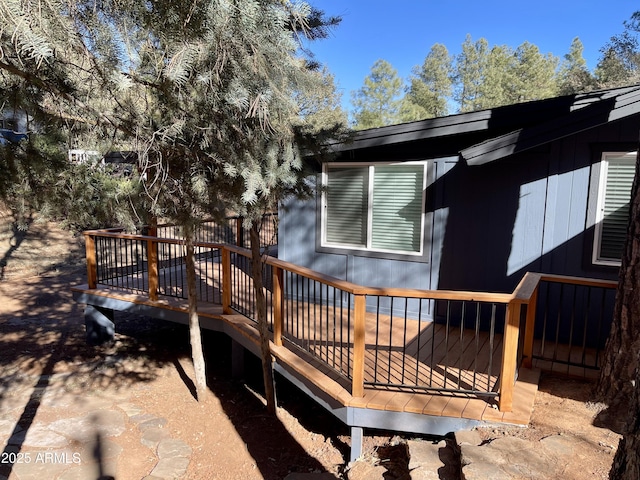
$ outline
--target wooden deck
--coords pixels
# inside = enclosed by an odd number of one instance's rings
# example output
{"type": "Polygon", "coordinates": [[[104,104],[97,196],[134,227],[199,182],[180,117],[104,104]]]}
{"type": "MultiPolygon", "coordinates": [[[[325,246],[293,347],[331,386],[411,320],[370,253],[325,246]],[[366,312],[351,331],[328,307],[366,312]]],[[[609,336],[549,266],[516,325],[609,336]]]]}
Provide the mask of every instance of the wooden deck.
{"type": "MultiPolygon", "coordinates": [[[[352,429],[352,461],[361,453],[363,428],[440,435],[489,423],[505,423],[525,425],[529,423],[538,386],[539,367],[585,376],[598,367],[598,352],[586,348],[587,331],[593,324],[599,333],[606,323],[603,312],[610,312],[617,282],[527,272],[512,293],[429,290],[361,286],[271,257],[265,257],[263,272],[274,369],[352,429]],[[573,347],[561,346],[566,331],[573,347]]],[[[87,305],[85,313],[89,334],[111,335],[113,310],[131,311],[162,319],[188,324],[184,266],[184,241],[174,234],[161,233],[158,227],[153,235],[130,235],[115,229],[86,232],[87,283],[73,288],[74,299],[87,305]]],[[[195,241],[198,306],[201,327],[223,332],[232,338],[232,364],[237,372],[244,348],[259,356],[259,339],[249,251],[235,244],[195,241]]]]}
{"type": "MultiPolygon", "coordinates": [[[[456,330],[456,335],[447,334],[445,326],[429,322],[408,321],[407,329],[401,319],[392,322],[390,317],[379,318],[367,312],[365,338],[365,385],[363,397],[352,397],[350,382],[334,368],[329,367],[325,361],[343,354],[339,346],[322,340],[316,343],[295,341],[291,335],[286,336],[282,346],[272,345],[272,353],[278,366],[307,387],[316,396],[335,409],[350,408],[462,419],[483,422],[527,425],[530,421],[539,375],[539,370],[522,369],[514,390],[514,407],[512,412],[499,412],[495,398],[477,395],[433,390],[447,388],[470,389],[474,381],[486,385],[488,391],[497,391],[499,366],[502,353],[502,335],[495,336],[491,353],[489,335],[483,332],[476,341],[474,330],[456,330]],[[370,385],[382,373],[392,383],[421,384],[431,384],[433,389],[425,390],[417,388],[379,385],[370,385]],[[400,339],[410,337],[403,352],[400,342],[391,342],[386,350],[375,350],[376,337],[400,339]],[[478,358],[484,359],[482,364],[473,366],[478,358]],[[495,368],[488,374],[489,361],[495,368]],[[463,352],[455,356],[450,352],[463,352]]],[[[116,309],[127,309],[131,305],[149,309],[151,315],[185,323],[187,310],[186,300],[170,296],[159,296],[158,300],[150,300],[147,295],[107,286],[90,289],[87,284],[72,288],[75,298],[80,302],[114,307],[110,300],[122,302],[116,309]],[[163,310],[170,313],[166,316],[156,313],[163,310]]],[[[201,301],[198,308],[202,327],[230,333],[232,338],[257,353],[259,346],[259,335],[254,322],[241,314],[224,315],[222,306],[201,301]]],[[[341,361],[346,370],[354,361],[352,353],[349,359],[343,357],[341,361]]],[[[307,311],[307,304],[300,304],[300,311],[307,311]]],[[[122,284],[132,281],[123,279],[122,284]]],[[[318,331],[315,338],[322,337],[318,331]]]]}

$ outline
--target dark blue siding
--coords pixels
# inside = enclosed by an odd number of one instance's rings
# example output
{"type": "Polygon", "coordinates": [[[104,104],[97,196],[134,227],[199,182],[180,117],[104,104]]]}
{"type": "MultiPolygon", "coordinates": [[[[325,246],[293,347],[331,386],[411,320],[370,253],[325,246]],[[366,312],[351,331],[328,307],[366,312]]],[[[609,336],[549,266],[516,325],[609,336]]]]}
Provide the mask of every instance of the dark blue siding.
{"type": "MultiPolygon", "coordinates": [[[[319,253],[316,248],[319,210],[315,199],[303,202],[290,201],[280,215],[279,252],[282,259],[361,285],[432,289],[448,289],[511,292],[527,271],[612,279],[617,277],[617,268],[591,265],[591,255],[597,174],[601,151],[633,150],[639,126],[637,120],[630,119],[599,127],[505,159],[483,165],[469,167],[455,155],[432,160],[427,196],[427,234],[429,249],[421,260],[394,260],[361,256],[356,253],[319,253]]],[[[412,150],[404,144],[397,160],[421,158],[419,144],[412,150]]]]}

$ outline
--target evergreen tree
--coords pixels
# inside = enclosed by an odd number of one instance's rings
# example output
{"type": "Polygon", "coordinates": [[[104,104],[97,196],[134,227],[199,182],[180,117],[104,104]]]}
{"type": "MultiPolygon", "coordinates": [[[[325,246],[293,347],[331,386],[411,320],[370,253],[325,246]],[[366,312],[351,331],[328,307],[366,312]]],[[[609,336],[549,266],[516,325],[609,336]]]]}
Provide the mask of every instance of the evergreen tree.
{"type": "Polygon", "coordinates": [[[640,474],[640,342],[638,334],[640,330],[640,295],[637,285],[640,272],[640,155],[636,160],[636,169],[631,194],[628,231],[620,267],[619,280],[614,309],[611,329],[606,345],[597,390],[601,399],[617,414],[628,412],[626,430],[619,444],[609,477],[616,480],[636,480],[640,474]]]}
{"type": "Polygon", "coordinates": [[[487,58],[487,63],[483,80],[479,87],[479,91],[476,106],[477,109],[486,109],[509,104],[514,102],[509,92],[516,81],[514,78],[515,70],[515,55],[512,49],[506,46],[493,46],[490,51],[487,58]]]}
{"type": "Polygon", "coordinates": [[[620,35],[612,37],[611,41],[601,50],[601,56],[595,70],[596,80],[600,88],[612,88],[637,83],[640,78],[639,68],[640,64],[640,53],[637,38],[627,31],[620,35]]]}
{"type": "Polygon", "coordinates": [[[626,67],[624,62],[613,48],[606,48],[601,50],[602,54],[599,60],[594,73],[598,88],[613,88],[625,85],[632,81],[632,74],[626,67]]]}
{"type": "Polygon", "coordinates": [[[346,112],[342,109],[341,102],[341,95],[336,88],[334,76],[325,67],[315,73],[319,78],[318,87],[310,91],[302,91],[295,93],[300,106],[300,114],[304,121],[303,128],[316,132],[320,131],[328,125],[346,125],[348,121],[346,112]]]}
{"type": "Polygon", "coordinates": [[[482,108],[480,101],[482,86],[485,78],[488,59],[488,43],[486,39],[482,38],[473,43],[471,36],[467,35],[462,47],[462,52],[456,57],[455,75],[456,87],[454,90],[454,99],[458,102],[460,113],[469,112],[482,108]]]}
{"type": "Polygon", "coordinates": [[[448,115],[447,103],[452,91],[452,58],[443,44],[434,44],[421,67],[414,67],[406,99],[413,104],[421,108],[424,113],[418,118],[430,118],[448,115]]]}
{"type": "Polygon", "coordinates": [[[548,98],[555,96],[557,92],[557,86],[555,77],[555,73],[558,63],[557,58],[550,54],[543,55],[540,51],[538,47],[528,42],[524,42],[515,51],[515,61],[514,70],[511,76],[513,82],[509,94],[509,103],[517,103],[548,98]]]}
{"type": "Polygon", "coordinates": [[[460,112],[465,112],[551,97],[557,93],[555,74],[557,59],[550,54],[543,55],[535,45],[525,42],[514,51],[506,46],[495,46],[490,49],[487,40],[482,38],[474,43],[468,34],[462,46],[462,51],[456,59],[455,74],[456,84],[454,98],[460,105],[460,112]]]}
{"type": "Polygon", "coordinates": [[[595,76],[599,88],[609,88],[640,83],[640,46],[638,38],[638,32],[640,32],[640,12],[635,12],[632,16],[630,20],[624,22],[624,31],[620,34],[612,36],[610,40],[601,50],[601,56],[595,71],[595,76]]]}
{"type": "MultiPolygon", "coordinates": [[[[638,145],[635,173],[631,194],[627,235],[620,268],[618,286],[611,329],[605,349],[597,390],[598,394],[614,412],[627,412],[626,427],[618,447],[609,476],[613,480],[634,480],[640,477],[640,342],[638,334],[640,330],[640,295],[637,285],[640,272],[640,145],[638,145]]],[[[639,32],[640,11],[636,11],[625,25],[627,35],[622,38],[613,39],[605,49],[606,59],[614,64],[615,68],[607,69],[611,79],[623,81],[624,75],[614,75],[619,72],[625,72],[629,75],[626,82],[635,78],[638,70],[638,51],[637,38],[632,32],[639,32]]],[[[606,78],[601,69],[597,73],[600,81],[606,78]]]]}
{"type": "Polygon", "coordinates": [[[432,117],[424,108],[417,104],[412,102],[406,94],[400,101],[400,106],[399,110],[398,119],[395,123],[402,123],[415,121],[432,117]]]}
{"type": "Polygon", "coordinates": [[[558,87],[560,95],[566,95],[589,91],[595,87],[595,80],[589,70],[583,55],[584,46],[577,36],[572,41],[569,52],[563,57],[558,74],[558,87]]]}
{"type": "MultiPolygon", "coordinates": [[[[207,0],[186,5],[179,0],[117,0],[97,3],[72,0],[63,3],[55,2],[21,5],[10,2],[0,2],[0,32],[3,49],[0,70],[15,82],[27,84],[39,109],[59,119],[78,121],[97,138],[121,140],[138,153],[139,167],[145,174],[145,211],[182,225],[187,242],[187,251],[193,253],[193,232],[204,215],[222,216],[230,209],[245,217],[253,231],[262,212],[276,208],[278,198],[298,189],[301,164],[299,145],[314,149],[330,129],[308,127],[300,113],[299,96],[326,88],[324,77],[313,69],[314,61],[300,55],[300,38],[322,38],[340,19],[327,17],[306,4],[287,0],[207,0]]],[[[194,283],[193,258],[187,258],[191,342],[199,396],[206,386],[194,283]]],[[[259,325],[263,342],[263,365],[269,408],[274,411],[270,356],[266,331],[266,304],[261,287],[261,269],[253,268],[259,325]]],[[[260,267],[260,248],[253,250],[260,267]]]]}
{"type": "Polygon", "coordinates": [[[399,123],[402,104],[401,98],[403,86],[403,82],[396,71],[388,61],[380,59],[375,62],[371,69],[371,73],[365,78],[363,86],[357,91],[352,93],[352,104],[354,108],[354,118],[353,127],[357,130],[379,127],[399,123]]]}

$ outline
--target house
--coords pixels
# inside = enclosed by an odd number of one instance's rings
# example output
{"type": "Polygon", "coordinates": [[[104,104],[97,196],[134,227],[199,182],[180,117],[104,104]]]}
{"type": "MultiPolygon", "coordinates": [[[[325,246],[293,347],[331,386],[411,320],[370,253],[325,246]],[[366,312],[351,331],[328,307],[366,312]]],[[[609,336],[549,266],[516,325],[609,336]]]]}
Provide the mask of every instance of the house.
{"type": "Polygon", "coordinates": [[[356,132],[350,142],[331,145],[336,156],[329,162],[315,165],[316,198],[308,201],[290,200],[280,212],[278,255],[281,259],[360,285],[401,288],[511,292],[527,271],[616,280],[626,228],[630,190],[633,178],[640,123],[640,87],[634,86],[560,97],[356,132]]]}
{"type": "MultiPolygon", "coordinates": [[[[495,422],[528,425],[540,373],[537,366],[579,375],[596,372],[615,293],[617,270],[623,241],[640,124],[640,87],[629,87],[545,100],[358,132],[350,142],[331,145],[336,155],[330,162],[314,164],[315,199],[290,201],[279,211],[278,258],[265,257],[263,274],[274,369],[351,428],[351,460],[361,455],[364,428],[438,435],[495,422]]],[[[72,287],[75,299],[84,305],[88,338],[99,341],[114,336],[115,311],[137,312],[155,318],[188,323],[182,241],[170,227],[158,226],[151,235],[129,235],[116,228],[86,232],[87,284],[72,287]]],[[[257,327],[258,310],[252,285],[250,251],[204,236],[198,244],[198,310],[202,327],[227,334],[231,339],[232,372],[242,372],[245,350],[259,355],[261,342],[257,327]]]]}

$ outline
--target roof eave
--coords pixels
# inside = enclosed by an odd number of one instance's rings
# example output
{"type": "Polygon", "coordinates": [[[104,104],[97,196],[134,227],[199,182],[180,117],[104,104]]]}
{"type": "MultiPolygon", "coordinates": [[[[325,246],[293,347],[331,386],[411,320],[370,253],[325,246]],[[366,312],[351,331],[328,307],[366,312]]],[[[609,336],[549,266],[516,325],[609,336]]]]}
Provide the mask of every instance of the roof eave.
{"type": "Polygon", "coordinates": [[[562,117],[557,117],[543,123],[533,126],[515,130],[509,133],[484,141],[460,151],[462,158],[466,160],[468,165],[480,165],[495,161],[509,156],[553,141],[571,135],[640,113],[640,87],[635,87],[617,95],[604,97],[599,100],[581,108],[574,109],[562,117]]]}

